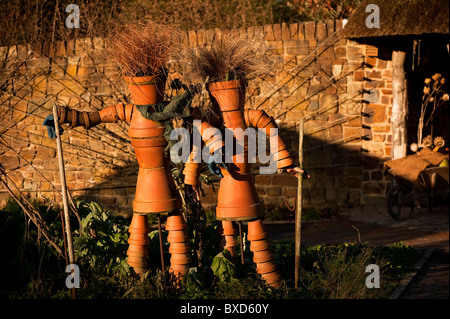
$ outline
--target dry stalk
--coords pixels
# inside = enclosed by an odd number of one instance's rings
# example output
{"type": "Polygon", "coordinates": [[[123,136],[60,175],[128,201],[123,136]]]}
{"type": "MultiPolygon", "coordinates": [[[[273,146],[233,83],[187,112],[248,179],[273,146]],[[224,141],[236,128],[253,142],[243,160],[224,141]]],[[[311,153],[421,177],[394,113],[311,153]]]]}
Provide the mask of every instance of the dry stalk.
{"type": "Polygon", "coordinates": [[[171,25],[160,24],[152,21],[142,24],[133,24],[120,27],[106,39],[106,52],[117,64],[121,69],[123,74],[129,76],[146,76],[159,73],[163,69],[174,51],[181,43],[181,34],[175,26],[171,25]]]}
{"type": "MultiPolygon", "coordinates": [[[[13,199],[17,202],[24,212],[32,221],[48,241],[50,245],[54,247],[57,252],[62,255],[63,253],[60,247],[56,243],[54,238],[52,237],[50,228],[48,226],[45,222],[40,214],[23,195],[19,189],[19,193],[25,204],[20,199],[11,189],[8,185],[7,181],[0,177],[0,182],[5,188],[13,199]]],[[[0,175],[4,175],[7,179],[8,178],[2,166],[0,166],[0,175]]],[[[18,189],[16,185],[13,183],[16,188],[18,189]]]]}
{"type": "Polygon", "coordinates": [[[244,36],[232,33],[224,33],[219,39],[215,39],[210,46],[204,46],[193,48],[187,48],[178,52],[175,58],[176,62],[176,66],[182,75],[185,83],[202,83],[243,79],[249,80],[258,76],[273,73],[275,65],[275,60],[272,49],[267,42],[257,35],[253,37],[244,36]]]}

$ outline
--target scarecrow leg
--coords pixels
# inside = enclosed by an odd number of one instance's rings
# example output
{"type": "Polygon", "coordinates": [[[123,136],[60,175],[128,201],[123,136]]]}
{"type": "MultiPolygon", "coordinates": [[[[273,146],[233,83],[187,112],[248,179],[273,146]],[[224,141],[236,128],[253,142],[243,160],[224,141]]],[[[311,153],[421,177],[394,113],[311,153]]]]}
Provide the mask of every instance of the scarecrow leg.
{"type": "Polygon", "coordinates": [[[253,253],[253,260],[257,267],[257,271],[262,277],[270,286],[277,287],[280,283],[282,279],[280,274],[277,269],[277,267],[273,260],[273,256],[270,250],[270,244],[266,237],[266,233],[264,230],[263,224],[261,219],[257,219],[248,223],[248,238],[250,241],[250,249],[253,253]]]}
{"type": "Polygon", "coordinates": [[[233,258],[237,257],[236,249],[235,248],[237,245],[236,234],[237,236],[236,231],[234,226],[234,222],[230,221],[227,221],[223,220],[222,223],[223,232],[222,234],[225,238],[225,244],[224,248],[228,250],[233,258]]]}
{"type": "Polygon", "coordinates": [[[145,272],[147,268],[148,246],[150,242],[148,236],[149,230],[148,220],[147,215],[141,215],[134,213],[132,219],[129,229],[130,236],[128,241],[129,245],[129,248],[127,252],[128,258],[128,263],[134,270],[136,274],[140,275],[145,272]]]}
{"type": "Polygon", "coordinates": [[[191,259],[190,252],[189,239],[186,230],[187,226],[181,211],[177,211],[170,214],[167,218],[166,225],[166,229],[168,232],[168,236],[167,240],[170,244],[169,249],[170,254],[171,252],[170,267],[169,272],[175,275],[181,277],[187,274],[189,270],[189,266],[191,259]]]}

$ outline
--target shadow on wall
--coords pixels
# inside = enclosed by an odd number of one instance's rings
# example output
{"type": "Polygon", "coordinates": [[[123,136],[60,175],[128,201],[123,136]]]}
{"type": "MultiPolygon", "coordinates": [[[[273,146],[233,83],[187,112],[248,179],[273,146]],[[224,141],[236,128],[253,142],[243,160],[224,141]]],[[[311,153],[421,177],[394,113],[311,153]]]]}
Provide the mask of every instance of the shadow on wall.
{"type": "MultiPolygon", "coordinates": [[[[330,143],[316,137],[304,136],[304,166],[311,175],[311,179],[303,182],[303,206],[319,209],[330,207],[359,205],[364,202],[368,203],[385,202],[385,193],[389,190],[391,179],[383,174],[383,163],[386,159],[366,155],[360,144],[361,138],[356,138],[348,143],[330,143]]],[[[132,206],[137,178],[138,166],[134,159],[123,167],[117,166],[101,181],[86,189],[71,192],[73,195],[100,202],[105,207],[128,217],[132,212],[132,206]]],[[[259,164],[256,163],[253,170],[255,183],[259,198],[265,205],[267,214],[277,210],[277,218],[291,218],[293,214],[297,199],[298,179],[287,174],[273,174],[269,175],[259,174],[259,164]]],[[[217,203],[217,192],[220,184],[216,181],[212,185],[202,184],[204,192],[202,203],[206,210],[214,210],[217,203]]],[[[292,155],[298,164],[298,131],[281,129],[280,134],[290,147],[292,155]]],[[[207,167],[203,167],[203,172],[212,180],[218,180],[209,173],[207,167]]]]}

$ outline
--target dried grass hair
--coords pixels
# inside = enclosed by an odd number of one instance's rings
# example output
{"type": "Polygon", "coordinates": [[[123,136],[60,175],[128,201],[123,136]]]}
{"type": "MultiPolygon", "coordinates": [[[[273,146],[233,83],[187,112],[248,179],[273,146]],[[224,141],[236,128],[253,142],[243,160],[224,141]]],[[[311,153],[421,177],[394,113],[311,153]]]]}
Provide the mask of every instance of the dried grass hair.
{"type": "Polygon", "coordinates": [[[246,36],[242,36],[232,33],[228,33],[213,41],[211,45],[194,48],[187,48],[179,52],[176,57],[178,70],[182,75],[185,83],[202,83],[228,81],[241,79],[250,80],[261,75],[270,74],[274,69],[276,62],[272,49],[267,41],[263,40],[261,36],[250,37],[246,36]]]}
{"type": "Polygon", "coordinates": [[[107,39],[106,53],[121,69],[123,74],[127,76],[148,76],[162,72],[174,51],[180,48],[181,40],[181,34],[179,30],[176,26],[148,21],[149,22],[123,26],[115,30],[107,39]]]}

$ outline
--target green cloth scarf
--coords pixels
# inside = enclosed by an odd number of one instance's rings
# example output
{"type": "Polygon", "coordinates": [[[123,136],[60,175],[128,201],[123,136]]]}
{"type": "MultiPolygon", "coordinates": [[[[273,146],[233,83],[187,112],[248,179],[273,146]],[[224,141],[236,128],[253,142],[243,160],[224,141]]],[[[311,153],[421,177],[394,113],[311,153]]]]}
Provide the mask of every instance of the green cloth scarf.
{"type": "Polygon", "coordinates": [[[165,150],[166,154],[167,154],[174,141],[170,140],[170,135],[173,129],[173,127],[171,119],[176,118],[185,118],[190,116],[190,109],[192,101],[194,96],[189,90],[174,97],[169,103],[165,102],[155,103],[157,104],[140,105],[136,105],[136,107],[140,112],[143,117],[150,120],[162,123],[165,127],[164,137],[168,143],[168,144],[165,150]]]}

